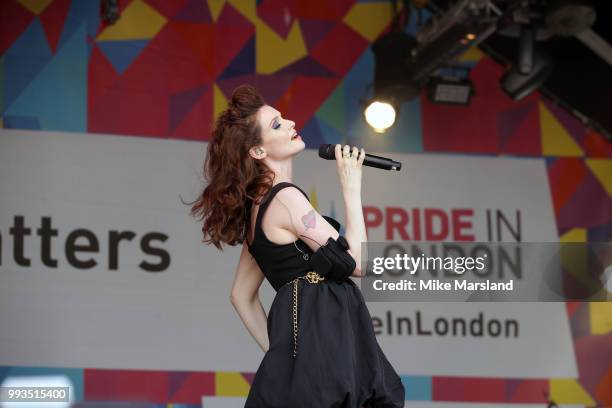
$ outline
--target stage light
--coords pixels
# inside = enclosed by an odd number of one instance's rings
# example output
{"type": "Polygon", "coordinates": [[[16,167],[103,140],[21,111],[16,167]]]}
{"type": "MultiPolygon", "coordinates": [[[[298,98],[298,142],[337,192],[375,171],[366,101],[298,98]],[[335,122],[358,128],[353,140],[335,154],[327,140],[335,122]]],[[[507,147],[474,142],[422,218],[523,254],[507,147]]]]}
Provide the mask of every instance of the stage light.
{"type": "Polygon", "coordinates": [[[368,105],[364,111],[365,120],[373,129],[376,133],[383,133],[394,124],[397,115],[396,110],[391,102],[374,100],[368,105]]]}
{"type": "Polygon", "coordinates": [[[513,66],[504,74],[500,80],[500,85],[505,93],[514,100],[519,100],[526,96],[539,87],[546,79],[552,70],[552,63],[543,53],[534,52],[532,66],[528,75],[521,74],[517,66],[513,66]]]}
{"type": "Polygon", "coordinates": [[[474,94],[474,89],[471,80],[467,78],[463,79],[444,77],[432,77],[428,87],[428,96],[431,102],[442,104],[448,104],[469,105],[471,96],[474,94]]]}
{"type": "Polygon", "coordinates": [[[371,47],[375,57],[375,67],[373,89],[373,95],[367,99],[362,101],[365,121],[376,133],[383,133],[394,124],[399,110],[399,104],[403,101],[418,97],[420,92],[418,84],[412,83],[406,75],[406,66],[410,62],[413,51],[417,45],[416,40],[411,36],[403,32],[391,32],[380,37],[371,47]]]}

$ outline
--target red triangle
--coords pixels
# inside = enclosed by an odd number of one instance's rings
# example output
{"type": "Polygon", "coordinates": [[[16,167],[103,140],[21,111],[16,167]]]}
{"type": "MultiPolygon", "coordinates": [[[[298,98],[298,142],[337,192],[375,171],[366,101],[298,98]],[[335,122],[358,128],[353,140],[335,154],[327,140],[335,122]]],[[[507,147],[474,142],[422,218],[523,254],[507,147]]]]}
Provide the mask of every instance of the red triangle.
{"type": "Polygon", "coordinates": [[[310,52],[311,57],[321,64],[340,76],[344,76],[355,63],[369,45],[367,40],[343,23],[338,23],[310,52]]]}
{"type": "Polygon", "coordinates": [[[188,45],[197,59],[202,65],[206,71],[209,77],[213,77],[214,67],[214,50],[213,46],[214,42],[214,26],[210,24],[179,21],[172,21],[170,24],[175,31],[181,35],[184,43],[188,45]]]}
{"type": "Polygon", "coordinates": [[[168,19],[170,19],[176,15],[179,11],[183,9],[187,1],[188,0],[174,0],[170,1],[166,0],[145,0],[148,4],[160,13],[164,15],[168,19]]]}
{"type": "Polygon", "coordinates": [[[255,34],[254,26],[245,26],[227,25],[222,22],[219,22],[215,25],[214,40],[214,69],[213,73],[215,78],[221,75],[234,58],[235,58],[245,45],[255,34]]]}
{"type": "Polygon", "coordinates": [[[112,133],[108,127],[112,123],[117,121],[115,115],[119,112],[115,110],[116,104],[111,100],[109,101],[106,95],[117,85],[119,77],[112,65],[96,45],[94,45],[92,51],[88,68],[88,91],[87,95],[88,101],[88,131],[95,132],[107,132],[112,133]]]}
{"type": "Polygon", "coordinates": [[[548,168],[549,181],[555,212],[558,215],[561,209],[567,203],[583,180],[588,172],[585,166],[584,161],[580,158],[559,158],[548,168]]]}
{"type": "Polygon", "coordinates": [[[516,155],[527,155],[540,156],[542,152],[540,133],[539,112],[536,101],[526,101],[522,103],[526,105],[531,105],[529,112],[522,119],[513,133],[504,144],[500,139],[500,148],[504,153],[516,155]]]}
{"type": "Polygon", "coordinates": [[[336,0],[332,1],[326,0],[296,0],[295,9],[295,16],[301,18],[308,18],[326,20],[339,20],[344,17],[354,3],[354,0],[336,0]]]}
{"type": "Polygon", "coordinates": [[[257,6],[257,14],[267,25],[283,38],[286,38],[290,30],[295,18],[294,12],[295,8],[295,0],[265,0],[257,6]]]}
{"type": "Polygon", "coordinates": [[[0,3],[0,55],[4,54],[5,52],[13,43],[27,28],[35,17],[35,15],[16,1],[1,0],[0,3]]]}
{"type": "Polygon", "coordinates": [[[72,0],[55,0],[48,6],[45,9],[40,16],[40,20],[51,49],[53,54],[55,53],[70,6],[72,0]]]}
{"type": "Polygon", "coordinates": [[[570,301],[566,302],[566,308],[568,316],[571,319],[574,314],[578,308],[582,305],[582,302],[578,301],[570,301]]]}
{"type": "Polygon", "coordinates": [[[285,117],[296,122],[296,129],[301,129],[314,114],[320,106],[337,86],[339,79],[333,78],[297,76],[293,84],[280,100],[279,109],[285,117]]]}
{"type": "Polygon", "coordinates": [[[191,47],[184,40],[183,36],[176,31],[169,23],[151,40],[151,42],[144,52],[149,52],[149,49],[161,54],[172,55],[172,58],[167,58],[163,60],[164,69],[168,73],[172,73],[172,75],[167,75],[163,83],[155,84],[156,88],[166,87],[168,94],[174,94],[188,89],[192,89],[212,81],[206,70],[202,69],[202,65],[199,58],[195,55],[191,47]]]}
{"type": "Polygon", "coordinates": [[[590,128],[587,132],[583,140],[583,146],[587,157],[612,158],[612,145],[611,141],[605,139],[601,134],[594,130],[590,128]]]}

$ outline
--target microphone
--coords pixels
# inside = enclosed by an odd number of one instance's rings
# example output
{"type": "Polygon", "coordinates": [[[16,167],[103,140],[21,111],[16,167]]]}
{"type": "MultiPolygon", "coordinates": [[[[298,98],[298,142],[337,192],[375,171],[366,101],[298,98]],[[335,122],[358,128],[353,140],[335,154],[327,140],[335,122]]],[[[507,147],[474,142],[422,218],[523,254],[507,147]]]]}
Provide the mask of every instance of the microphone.
{"type": "MultiPolygon", "coordinates": [[[[366,166],[378,168],[386,170],[393,170],[400,171],[401,167],[401,163],[388,158],[372,155],[366,153],[363,165],[366,166]]],[[[329,144],[322,144],[319,148],[319,157],[328,160],[335,160],[335,145],[329,144]]]]}

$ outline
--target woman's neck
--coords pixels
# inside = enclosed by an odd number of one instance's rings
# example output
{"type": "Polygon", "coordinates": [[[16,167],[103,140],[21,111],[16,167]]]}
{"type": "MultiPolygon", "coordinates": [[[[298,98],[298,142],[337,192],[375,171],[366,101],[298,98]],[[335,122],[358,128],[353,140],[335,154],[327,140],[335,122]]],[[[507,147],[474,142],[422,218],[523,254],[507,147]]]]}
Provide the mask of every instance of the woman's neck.
{"type": "Polygon", "coordinates": [[[270,168],[275,174],[274,184],[277,184],[281,182],[292,182],[292,158],[282,162],[267,163],[270,168]]]}

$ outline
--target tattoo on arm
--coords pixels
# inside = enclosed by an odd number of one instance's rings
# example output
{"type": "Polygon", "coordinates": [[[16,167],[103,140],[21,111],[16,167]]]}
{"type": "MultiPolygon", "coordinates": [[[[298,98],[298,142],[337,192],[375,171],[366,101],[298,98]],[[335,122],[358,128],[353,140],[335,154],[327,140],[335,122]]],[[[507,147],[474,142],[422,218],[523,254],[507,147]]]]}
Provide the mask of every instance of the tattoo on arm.
{"type": "Polygon", "coordinates": [[[306,232],[309,228],[315,228],[316,226],[316,217],[314,209],[312,210],[311,210],[305,215],[301,217],[302,222],[306,228],[306,232]]]}
{"type": "MultiPolygon", "coordinates": [[[[305,215],[301,217],[302,222],[306,228],[305,233],[309,229],[314,229],[316,226],[316,214],[314,208],[305,215]]],[[[299,231],[293,222],[293,218],[290,210],[288,206],[281,200],[277,196],[273,198],[276,198],[283,205],[289,214],[289,218],[292,225],[296,233],[299,237],[306,238],[316,243],[320,247],[322,245],[314,239],[305,235],[299,233],[299,231]]]]}

